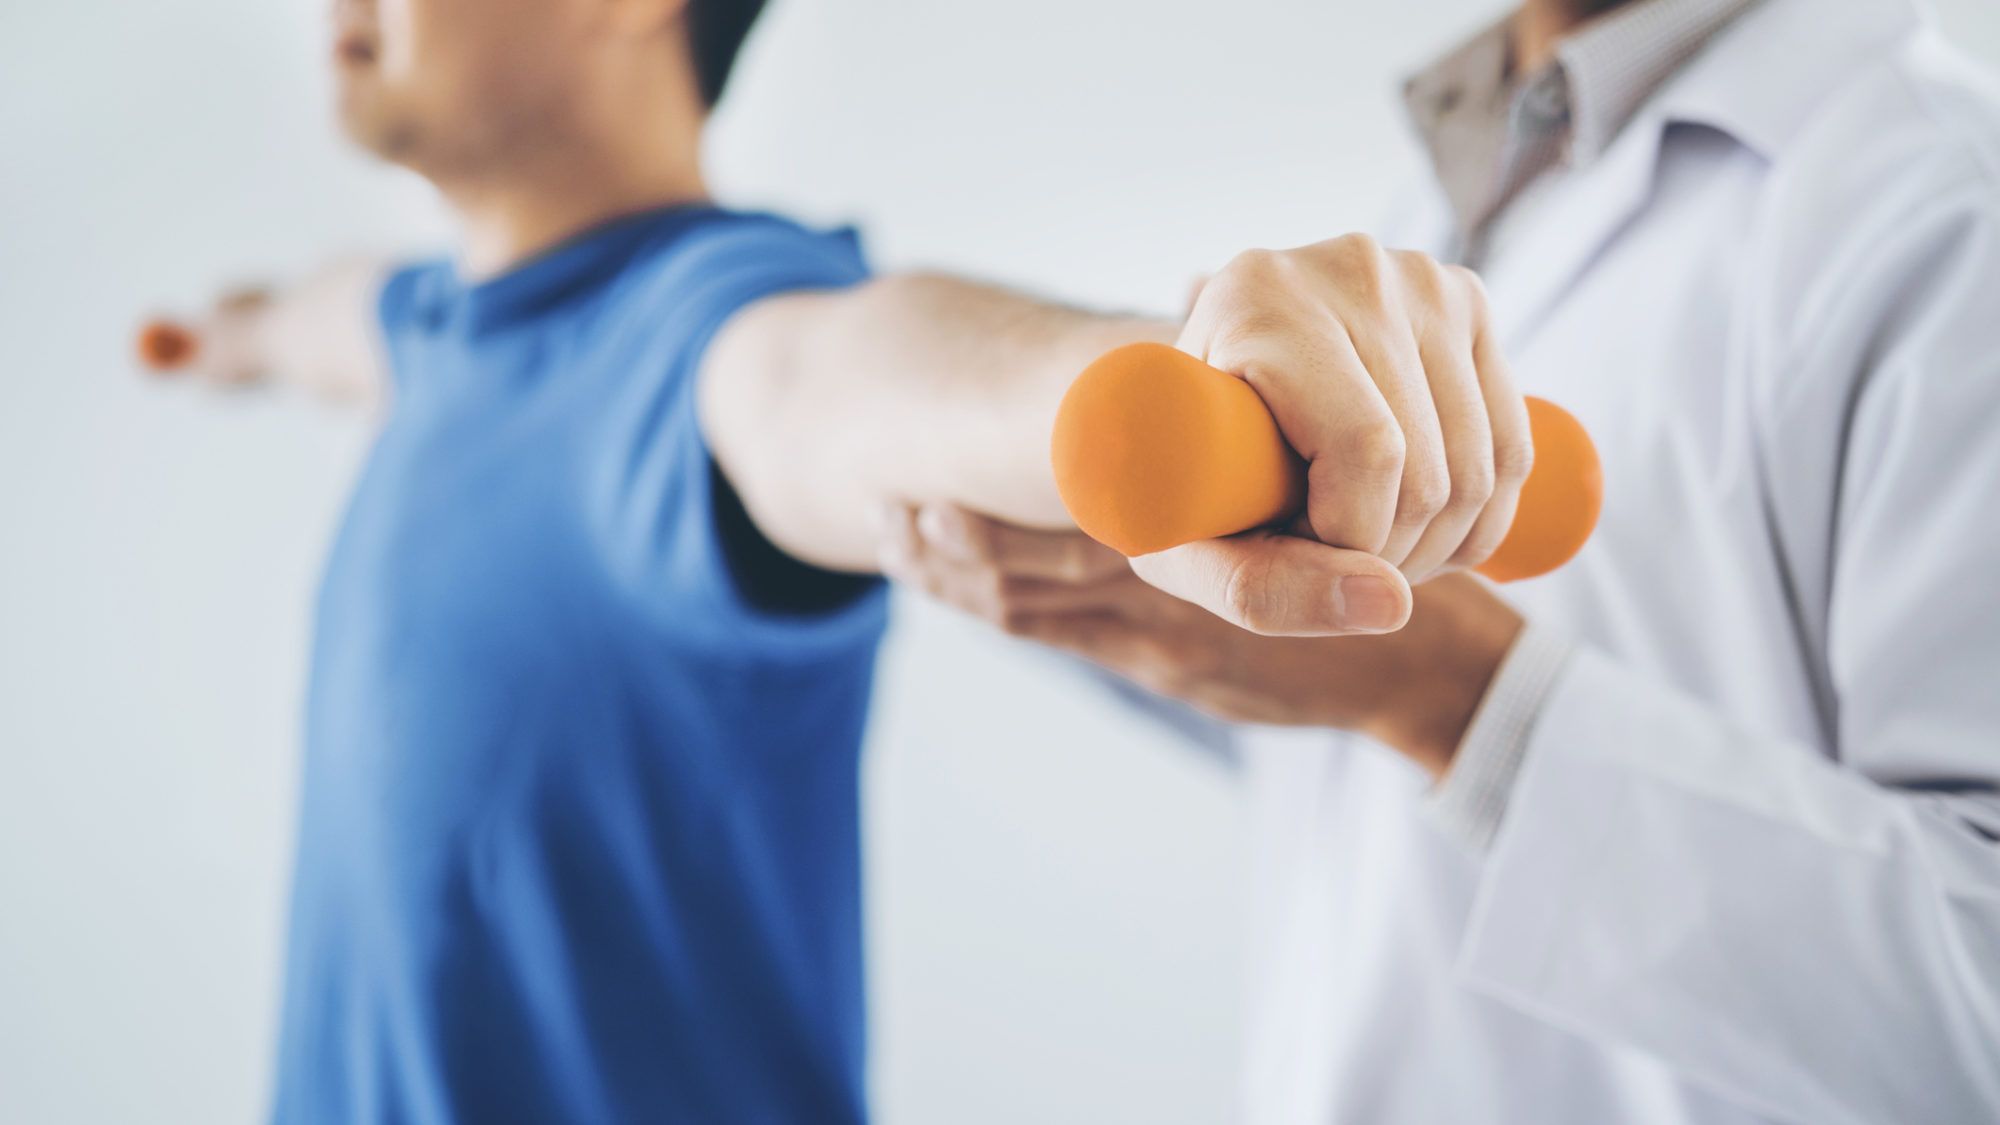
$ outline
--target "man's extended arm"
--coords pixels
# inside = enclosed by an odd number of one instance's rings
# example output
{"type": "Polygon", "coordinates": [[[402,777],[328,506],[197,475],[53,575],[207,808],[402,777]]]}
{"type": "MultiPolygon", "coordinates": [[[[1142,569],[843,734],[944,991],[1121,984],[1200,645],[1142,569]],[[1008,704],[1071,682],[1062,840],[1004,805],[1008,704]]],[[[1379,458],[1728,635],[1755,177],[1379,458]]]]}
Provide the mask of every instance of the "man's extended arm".
{"type": "MultiPolygon", "coordinates": [[[[1137,569],[1147,581],[1252,631],[1282,635],[1393,631],[1410,613],[1409,585],[1442,568],[1477,565],[1504,536],[1532,457],[1524,410],[1489,334],[1478,280],[1417,254],[1389,251],[1357,235],[1300,248],[1239,254],[1205,285],[1184,324],[1079,311],[988,285],[937,275],[895,275],[841,291],[796,293],[756,300],[731,317],[704,352],[700,374],[702,426],[718,463],[764,535],[793,557],[834,569],[875,570],[875,514],[891,503],[952,501],[1028,526],[1067,527],[1049,465],[1048,442],[1056,407],[1073,376],[1105,350],[1139,340],[1168,341],[1251,384],[1308,466],[1307,509],[1290,533],[1254,532],[1147,555],[1137,569]]],[[[374,311],[386,271],[380,263],[356,260],[279,290],[258,290],[223,301],[193,325],[199,342],[190,370],[210,383],[291,383],[330,399],[374,404],[387,389],[374,311]]]]}
{"type": "Polygon", "coordinates": [[[194,350],[183,370],[205,383],[234,387],[277,385],[295,387],[331,402],[371,407],[380,403],[388,381],[376,323],[376,303],[389,269],[386,262],[371,257],[341,260],[288,285],[242,289],[224,297],[185,325],[194,337],[194,350]]]}
{"type": "Polygon", "coordinates": [[[1048,437],[1060,396],[1079,370],[1108,348],[1139,340],[1172,340],[1177,328],[1163,321],[1091,314],[986,285],[936,274],[889,276],[843,292],[794,294],[761,301],[731,320],[704,357],[701,403],[704,427],[717,460],[766,535],[791,555],[833,569],[874,570],[878,551],[877,512],[889,500],[951,499],[1028,526],[1068,526],[1048,465],[1048,437]]]}
{"type": "Polygon", "coordinates": [[[1047,462],[1054,409],[1070,379],[1102,351],[1137,339],[1165,339],[1250,383],[1271,409],[1287,440],[1308,463],[1307,510],[1292,534],[1255,532],[1148,555],[1139,571],[1146,580],[1257,633],[1325,634],[1392,631],[1409,616],[1409,580],[1483,560],[1504,535],[1532,458],[1524,408],[1487,329],[1483,292],[1468,273],[1352,235],[1293,250],[1248,252],[1235,258],[1204,287],[1184,325],[1090,315],[966,281],[923,275],[888,278],[842,292],[767,298],[732,319],[709,350],[702,368],[704,428],[719,462],[766,535],[796,557],[838,569],[873,569],[876,541],[869,516],[889,502],[951,500],[1025,525],[1066,526],[1047,462]]]}

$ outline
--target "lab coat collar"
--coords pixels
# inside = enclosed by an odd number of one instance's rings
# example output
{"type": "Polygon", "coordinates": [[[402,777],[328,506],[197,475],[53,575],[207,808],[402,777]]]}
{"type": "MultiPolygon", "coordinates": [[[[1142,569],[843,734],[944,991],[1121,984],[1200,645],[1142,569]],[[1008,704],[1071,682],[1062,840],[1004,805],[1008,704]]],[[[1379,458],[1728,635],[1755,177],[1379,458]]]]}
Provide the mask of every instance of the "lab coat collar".
{"type": "Polygon", "coordinates": [[[1746,13],[1661,90],[1653,127],[1690,122],[1716,128],[1768,159],[1777,159],[1828,94],[1872,58],[1881,56],[1924,24],[1925,17],[1916,0],[1767,0],[1746,13]]]}
{"type": "Polygon", "coordinates": [[[1630,222],[1651,198],[1662,144],[1670,124],[1695,123],[1717,128],[1767,159],[1775,159],[1804,126],[1828,92],[1872,56],[1882,54],[1923,22],[1912,0],[1766,0],[1729,27],[1642,109],[1598,160],[1572,170],[1556,184],[1517,244],[1534,247],[1531,253],[1501,253],[1486,269],[1496,324],[1506,347],[1517,349],[1606,244],[1630,222]]]}
{"type": "Polygon", "coordinates": [[[1657,122],[1643,116],[1633,121],[1598,160],[1574,169],[1548,185],[1549,197],[1536,203],[1525,230],[1515,232],[1483,265],[1495,323],[1505,347],[1514,351],[1596,255],[1644,205],[1650,195],[1662,132],[1657,122]]]}

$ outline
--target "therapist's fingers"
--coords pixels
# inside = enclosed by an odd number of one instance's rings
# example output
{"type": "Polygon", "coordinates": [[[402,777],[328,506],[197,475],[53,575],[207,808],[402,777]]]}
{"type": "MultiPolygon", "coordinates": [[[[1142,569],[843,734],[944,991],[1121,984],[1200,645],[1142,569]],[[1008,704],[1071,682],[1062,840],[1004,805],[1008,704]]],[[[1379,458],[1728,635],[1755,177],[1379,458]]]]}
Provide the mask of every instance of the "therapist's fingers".
{"type": "Polygon", "coordinates": [[[1129,572],[1125,557],[1078,532],[1042,530],[1020,527],[947,503],[928,503],[917,510],[915,527],[924,549],[954,559],[987,567],[1003,575],[1063,583],[1085,583],[1129,572]]]}
{"type": "Polygon", "coordinates": [[[1026,618],[1058,614],[1105,613],[1131,615],[1144,611],[1147,598],[1159,599],[1159,594],[1138,580],[1119,557],[1119,570],[1108,576],[1086,581],[1052,581],[1005,572],[982,559],[938,551],[918,527],[923,521],[920,511],[911,513],[911,518],[895,522],[881,553],[881,568],[887,576],[936,600],[1014,634],[1026,618]]]}
{"type": "Polygon", "coordinates": [[[984,620],[1005,632],[1016,633],[1025,618],[1054,614],[1105,613],[1133,619],[1146,608],[1145,595],[1161,596],[1129,572],[1116,578],[1090,583],[1050,582],[1000,575],[990,570],[928,555],[917,573],[904,580],[918,586],[938,600],[984,620]]]}
{"type": "Polygon", "coordinates": [[[1472,271],[1456,268],[1470,295],[1474,329],[1472,357],[1490,431],[1492,455],[1492,492],[1479,515],[1448,562],[1454,568],[1471,568],[1486,560],[1503,541],[1511,527],[1518,508],[1521,492],[1535,460],[1528,412],[1497,339],[1483,285],[1472,271]]]}
{"type": "Polygon", "coordinates": [[[1493,429],[1473,353],[1471,294],[1453,282],[1438,264],[1424,258],[1413,271],[1428,278],[1430,313],[1418,326],[1418,346],[1444,446],[1448,480],[1447,499],[1399,565],[1410,582],[1421,582],[1454,558],[1492,497],[1495,486],[1493,429]]]}
{"type": "MultiPolygon", "coordinates": [[[[1426,315],[1393,286],[1384,286],[1386,292],[1347,313],[1346,330],[1398,424],[1403,439],[1401,465],[1390,532],[1377,554],[1400,567],[1447,505],[1451,488],[1446,445],[1430,382],[1411,318],[1426,315]]],[[[1309,494],[1320,486],[1309,475],[1309,494]]]]}
{"type": "Polygon", "coordinates": [[[1410,588],[1401,572],[1378,556],[1271,531],[1255,531],[1227,538],[1197,542],[1131,560],[1132,569],[1148,583],[1250,632],[1276,636],[1325,636],[1392,632],[1406,623],[1413,604],[1410,588]]]}
{"type": "Polygon", "coordinates": [[[1012,632],[1021,638],[1071,653],[1150,690],[1161,691],[1169,678],[1168,663],[1156,634],[1116,614],[1053,614],[1024,618],[1012,632]]]}
{"type": "Polygon", "coordinates": [[[893,576],[896,571],[910,569],[921,548],[921,538],[915,527],[916,509],[913,505],[892,501],[881,504],[871,515],[870,524],[877,541],[877,566],[883,574],[893,576]]]}
{"type": "Polygon", "coordinates": [[[1394,528],[1406,445],[1398,419],[1342,325],[1326,311],[1301,308],[1245,313],[1224,300],[1228,278],[1220,274],[1208,284],[1178,346],[1210,364],[1247,381],[1270,410],[1286,441],[1308,464],[1307,521],[1315,537],[1328,545],[1380,553],[1394,528]]]}
{"type": "Polygon", "coordinates": [[[1374,553],[1395,564],[1403,561],[1451,496],[1447,451],[1417,339],[1417,326],[1437,318],[1439,292],[1451,288],[1453,276],[1423,255],[1390,252],[1366,236],[1351,235],[1287,251],[1248,251],[1231,260],[1203,289],[1177,343],[1181,349],[1250,383],[1270,410],[1285,440],[1308,463],[1306,513],[1315,537],[1329,545],[1374,553]]]}

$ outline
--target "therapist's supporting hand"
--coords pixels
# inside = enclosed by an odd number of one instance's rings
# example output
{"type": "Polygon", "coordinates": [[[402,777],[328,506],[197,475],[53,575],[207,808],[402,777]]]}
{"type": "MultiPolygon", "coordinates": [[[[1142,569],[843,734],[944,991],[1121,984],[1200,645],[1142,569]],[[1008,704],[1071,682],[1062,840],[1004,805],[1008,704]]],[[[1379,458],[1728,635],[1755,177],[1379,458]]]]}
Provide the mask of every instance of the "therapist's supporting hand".
{"type": "Polygon", "coordinates": [[[1391,635],[1360,637],[1271,637],[1250,633],[1139,580],[1121,556],[1080,534],[1015,528],[947,504],[895,510],[884,523],[883,571],[1014,635],[1077,654],[1154,693],[1180,700],[1220,719],[1268,724],[1333,727],[1362,732],[1404,753],[1434,776],[1442,776],[1499,664],[1521,629],[1521,618],[1477,579],[1461,575],[1442,577],[1419,588],[1407,627],[1391,635]]]}
{"type": "Polygon", "coordinates": [[[1411,610],[1410,586],[1442,571],[1476,566],[1504,539],[1533,459],[1527,414],[1493,335],[1482,285],[1473,273],[1414,252],[1387,250],[1366,236],[1352,235],[1292,250],[1244,252],[1206,282],[1192,304],[1177,347],[1249,382],[1271,410],[1288,442],[1308,463],[1307,511],[1290,535],[1259,532],[1193,544],[1134,560],[1134,570],[1148,582],[1253,632],[1276,635],[1328,635],[1386,632],[1401,626],[1411,610]]]}

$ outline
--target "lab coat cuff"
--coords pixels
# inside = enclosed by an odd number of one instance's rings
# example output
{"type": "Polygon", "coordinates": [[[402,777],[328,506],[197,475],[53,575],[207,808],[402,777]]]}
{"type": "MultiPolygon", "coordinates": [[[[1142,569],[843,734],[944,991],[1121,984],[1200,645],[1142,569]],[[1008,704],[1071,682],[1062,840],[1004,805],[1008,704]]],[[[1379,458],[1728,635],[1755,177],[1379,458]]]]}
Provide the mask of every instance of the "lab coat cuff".
{"type": "Polygon", "coordinates": [[[1605,712],[1642,711],[1613,667],[1594,651],[1578,650],[1566,663],[1543,704],[1535,727],[1528,738],[1510,797],[1512,813],[1483,858],[1482,872],[1459,958],[1458,973],[1464,984],[1556,1023],[1565,1024],[1560,1006],[1550,1003],[1552,973],[1559,980],[1565,955],[1572,955],[1589,893],[1617,839],[1620,817],[1631,815],[1619,799],[1629,780],[1610,755],[1579,752],[1579,745],[1601,750],[1601,740],[1617,737],[1619,723],[1605,712]]]}
{"type": "Polygon", "coordinates": [[[1476,855],[1489,851],[1504,817],[1523,762],[1526,757],[1534,724],[1570,656],[1573,647],[1566,636],[1529,624],[1510,648],[1474,715],[1444,777],[1431,792],[1424,811],[1438,829],[1476,855]]]}

